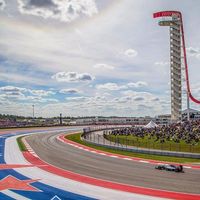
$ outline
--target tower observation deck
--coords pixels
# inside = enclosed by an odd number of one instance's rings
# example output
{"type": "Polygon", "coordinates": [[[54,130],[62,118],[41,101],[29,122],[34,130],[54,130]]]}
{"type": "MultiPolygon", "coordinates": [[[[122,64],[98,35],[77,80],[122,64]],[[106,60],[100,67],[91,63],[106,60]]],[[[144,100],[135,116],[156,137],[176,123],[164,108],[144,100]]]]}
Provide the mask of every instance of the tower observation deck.
{"type": "Polygon", "coordinates": [[[185,76],[187,88],[188,104],[188,109],[189,107],[189,99],[190,99],[194,102],[200,104],[200,101],[193,97],[192,92],[191,94],[189,79],[186,52],[184,34],[182,15],[181,12],[175,11],[161,11],[163,12],[158,12],[153,14],[153,17],[156,18],[161,17],[161,20],[157,23],[161,26],[169,26],[170,32],[170,64],[171,92],[171,120],[175,122],[181,120],[182,112],[182,54],[183,56],[184,62],[185,76]]]}

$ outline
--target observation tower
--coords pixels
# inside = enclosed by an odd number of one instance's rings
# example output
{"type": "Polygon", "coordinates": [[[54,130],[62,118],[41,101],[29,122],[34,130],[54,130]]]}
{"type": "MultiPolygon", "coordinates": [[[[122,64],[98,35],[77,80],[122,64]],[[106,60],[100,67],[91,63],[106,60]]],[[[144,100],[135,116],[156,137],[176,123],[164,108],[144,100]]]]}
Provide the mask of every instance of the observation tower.
{"type": "Polygon", "coordinates": [[[194,103],[200,104],[200,101],[193,97],[190,88],[188,70],[188,69],[185,44],[184,33],[182,16],[181,12],[175,11],[164,11],[160,12],[157,12],[153,14],[154,19],[155,18],[161,18],[161,20],[157,23],[161,26],[169,26],[170,38],[170,64],[171,92],[171,118],[172,122],[176,122],[182,119],[182,77],[183,79],[182,71],[185,70],[185,77],[187,88],[187,101],[188,119],[189,121],[189,102],[190,98],[194,103]],[[184,59],[184,66],[182,66],[182,59],[184,59]]]}

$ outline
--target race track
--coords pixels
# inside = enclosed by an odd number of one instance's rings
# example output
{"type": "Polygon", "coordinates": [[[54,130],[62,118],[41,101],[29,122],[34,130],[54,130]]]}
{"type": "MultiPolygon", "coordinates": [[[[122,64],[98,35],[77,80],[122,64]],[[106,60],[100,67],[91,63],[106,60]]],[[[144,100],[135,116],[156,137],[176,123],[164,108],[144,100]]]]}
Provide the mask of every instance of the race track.
{"type": "MultiPolygon", "coordinates": [[[[160,200],[164,197],[166,200],[166,194],[162,196],[162,191],[158,193],[161,195],[155,195],[150,189],[150,193],[144,193],[143,189],[139,193],[137,187],[135,191],[121,190],[119,188],[115,188],[116,183],[109,183],[110,187],[106,187],[91,183],[86,183],[85,179],[93,179],[85,176],[83,180],[81,175],[77,174],[76,176],[82,180],[78,180],[70,178],[72,172],[60,169],[50,165],[47,163],[43,163],[37,155],[29,150],[22,153],[19,149],[16,139],[17,138],[22,135],[43,134],[56,133],[58,134],[74,132],[82,130],[82,127],[58,127],[54,128],[17,129],[13,129],[0,131],[0,199],[5,200],[9,200],[13,199],[18,200],[39,200],[37,199],[46,200],[90,200],[94,199],[109,200],[113,199],[118,200],[124,199],[137,200],[160,200]],[[52,172],[48,170],[52,168],[52,172]]],[[[174,197],[180,197],[178,199],[191,200],[191,196],[194,200],[198,200],[198,196],[194,195],[173,194],[169,193],[174,197]]],[[[98,179],[98,183],[103,182],[98,179]]],[[[127,185],[128,188],[131,187],[127,185]]]]}
{"type": "Polygon", "coordinates": [[[26,140],[30,145],[37,155],[43,160],[51,164],[60,168],[68,170],[80,174],[85,175],[96,178],[124,184],[140,186],[157,189],[188,193],[193,193],[200,194],[200,186],[199,182],[200,178],[200,170],[189,169],[185,169],[185,173],[178,173],[163,171],[158,171],[154,169],[154,166],[146,163],[140,163],[135,161],[131,161],[114,158],[109,157],[88,152],[82,150],[69,145],[58,140],[57,137],[60,133],[50,133],[46,134],[40,134],[32,135],[26,138],[26,140]]]}

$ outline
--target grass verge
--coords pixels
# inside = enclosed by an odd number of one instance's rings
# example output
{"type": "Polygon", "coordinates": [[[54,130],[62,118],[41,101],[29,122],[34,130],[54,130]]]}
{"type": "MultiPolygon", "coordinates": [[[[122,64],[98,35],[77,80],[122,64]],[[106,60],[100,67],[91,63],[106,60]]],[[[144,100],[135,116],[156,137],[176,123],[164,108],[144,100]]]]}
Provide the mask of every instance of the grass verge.
{"type": "Polygon", "coordinates": [[[103,151],[112,153],[117,154],[133,157],[137,157],[145,159],[149,159],[161,161],[173,162],[180,163],[200,163],[200,159],[187,158],[183,158],[167,156],[162,156],[146,154],[137,153],[125,151],[119,150],[110,149],[105,147],[95,146],[97,145],[87,143],[83,141],[80,139],[81,133],[77,133],[79,134],[66,135],[65,138],[70,140],[84,145],[89,147],[94,148],[98,150],[102,150],[103,151]]]}
{"type": "Polygon", "coordinates": [[[178,143],[169,140],[168,142],[166,139],[164,143],[159,142],[161,141],[160,140],[156,141],[156,137],[148,138],[150,137],[146,136],[143,138],[132,135],[127,136],[121,135],[116,135],[118,136],[112,135],[107,135],[106,138],[111,141],[113,142],[117,142],[121,144],[125,144],[126,145],[139,147],[146,148],[163,150],[174,151],[185,152],[200,153],[200,143],[199,143],[195,145],[188,144],[184,141],[182,140],[178,143]]]}
{"type": "Polygon", "coordinates": [[[20,136],[22,137],[18,137],[17,140],[18,145],[20,150],[23,151],[27,151],[27,149],[22,140],[22,138],[25,136],[20,136]]]}

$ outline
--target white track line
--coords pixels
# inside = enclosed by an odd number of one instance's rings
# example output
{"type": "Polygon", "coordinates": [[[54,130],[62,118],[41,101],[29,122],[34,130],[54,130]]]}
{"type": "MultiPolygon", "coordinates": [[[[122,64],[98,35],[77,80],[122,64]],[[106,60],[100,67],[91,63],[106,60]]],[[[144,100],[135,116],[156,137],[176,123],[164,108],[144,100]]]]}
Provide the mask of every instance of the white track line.
{"type": "Polygon", "coordinates": [[[128,160],[132,161],[134,159],[128,158],[123,158],[124,160],[128,160]]]}
{"type": "MultiPolygon", "coordinates": [[[[164,163],[158,163],[154,161],[148,160],[150,161],[142,160],[137,160],[133,158],[123,157],[113,155],[105,154],[107,153],[97,152],[93,150],[88,149],[84,147],[80,147],[79,145],[72,144],[69,142],[65,140],[59,139],[59,135],[58,138],[58,139],[64,143],[66,143],[67,144],[83,150],[88,152],[95,153],[99,155],[107,156],[109,157],[118,158],[126,160],[139,162],[142,163],[146,163],[156,165],[164,165],[169,163],[165,162],[167,163],[163,162],[164,163]]],[[[192,169],[194,167],[186,166],[183,165],[184,168],[192,169]]]]}
{"type": "Polygon", "coordinates": [[[109,157],[116,158],[120,158],[117,156],[113,155],[109,155],[109,157]]]}
{"type": "Polygon", "coordinates": [[[38,157],[36,154],[27,142],[25,138],[22,138],[22,140],[25,145],[27,149],[33,156],[38,157]]]}
{"type": "Polygon", "coordinates": [[[82,149],[89,152],[91,150],[87,149],[82,149]]]}
{"type": "MultiPolygon", "coordinates": [[[[108,200],[112,199],[119,200],[123,199],[132,200],[163,200],[163,198],[160,198],[149,196],[125,192],[109,189],[102,187],[92,185],[75,181],[56,175],[43,170],[37,167],[31,167],[27,168],[16,169],[14,170],[30,178],[31,179],[40,179],[40,181],[39,182],[67,191],[93,198],[104,200],[108,200]]],[[[5,160],[7,164],[14,164],[12,163],[21,164],[26,164],[28,163],[23,156],[19,149],[16,141],[16,137],[11,137],[6,140],[5,151],[5,160]]]]}
{"type": "Polygon", "coordinates": [[[104,156],[108,154],[103,153],[99,153],[100,155],[104,155],[104,156]]]}
{"type": "Polygon", "coordinates": [[[151,163],[149,161],[139,160],[139,162],[144,163],[151,163]]]}
{"type": "Polygon", "coordinates": [[[188,166],[183,166],[184,168],[188,168],[189,169],[193,167],[188,166]]]}

